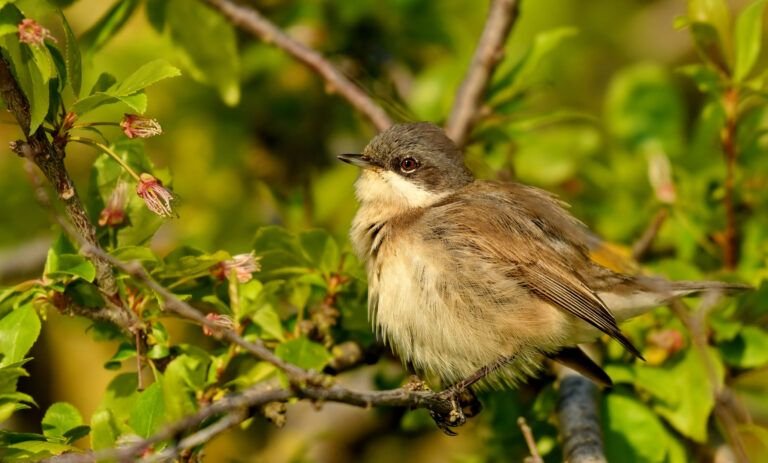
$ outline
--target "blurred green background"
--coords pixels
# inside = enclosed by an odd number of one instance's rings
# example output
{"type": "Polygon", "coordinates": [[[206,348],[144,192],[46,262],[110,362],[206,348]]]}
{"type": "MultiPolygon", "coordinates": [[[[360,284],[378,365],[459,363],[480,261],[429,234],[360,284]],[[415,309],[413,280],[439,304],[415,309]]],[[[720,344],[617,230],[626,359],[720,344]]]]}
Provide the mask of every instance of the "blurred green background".
{"type": "MultiPolygon", "coordinates": [[[[503,76],[544,32],[559,29],[565,38],[531,71],[525,90],[505,100],[502,86],[488,101],[496,103],[494,115],[481,123],[468,150],[468,164],[480,177],[518,180],[554,191],[571,204],[574,213],[608,241],[627,248],[637,239],[661,208],[671,211],[650,254],[649,268],[673,278],[716,278],[722,265],[717,235],[724,228],[723,191],[724,166],[719,140],[719,118],[680,67],[698,61],[688,31],[673,28],[675,18],[686,13],[686,3],[678,0],[523,1],[520,20],[514,28],[499,75],[503,76]]],[[[340,98],[327,93],[323,81],[282,52],[237,32],[239,62],[220,82],[240,82],[240,99],[232,106],[233,86],[200,84],[166,33],[155,32],[143,14],[136,14],[118,35],[91,59],[84,89],[104,70],[121,77],[154,58],[170,58],[185,74],[150,87],[148,115],[159,120],[165,133],[145,142],[152,161],[173,173],[173,189],[182,199],[178,219],[169,220],[154,237],[152,246],[160,256],[181,245],[247,253],[259,225],[278,224],[295,231],[322,226],[343,242],[356,207],[352,190],[357,171],[334,160],[337,153],[360,151],[375,131],[340,98]]],[[[487,2],[410,0],[372,1],[260,0],[249,2],[301,41],[320,50],[401,120],[444,121],[484,23],[487,2]]],[[[434,431],[424,415],[400,421],[402,412],[361,410],[326,404],[320,414],[307,404],[291,410],[284,431],[262,426],[217,439],[208,453],[212,461],[403,461],[495,461],[524,450],[514,419],[535,398],[527,391],[489,396],[484,416],[460,430],[460,438],[449,439],[434,431]]],[[[98,344],[81,334],[88,323],[50,314],[30,367],[37,399],[66,400],[79,407],[87,421],[113,373],[99,368],[113,353],[114,345],[98,344]]],[[[742,229],[739,277],[755,285],[768,275],[768,158],[762,133],[768,125],[768,116],[762,104],[745,113],[739,130],[738,213],[742,229]]],[[[19,249],[31,260],[44,258],[35,244],[54,236],[47,213],[35,203],[33,189],[21,161],[8,150],[0,159],[0,206],[4,219],[0,231],[0,261],[16,257],[19,249]]],[[[757,423],[768,423],[767,370],[767,344],[745,363],[742,356],[729,365],[737,372],[750,368],[743,394],[757,423]]],[[[110,1],[78,0],[64,11],[77,35],[90,27],[110,6],[110,1]]],[[[95,151],[71,144],[66,162],[80,189],[85,192],[95,151]]],[[[371,375],[398,377],[399,365],[390,360],[345,379],[359,387],[371,387],[371,375]]],[[[543,411],[536,428],[544,448],[556,445],[543,411]]],[[[123,109],[108,106],[89,116],[89,120],[119,120],[123,109]]],[[[18,130],[5,115],[0,130],[1,140],[15,140],[18,130]]],[[[535,401],[544,411],[554,399],[550,386],[535,401]]],[[[635,323],[639,332],[660,324],[649,318],[635,323]]],[[[736,11],[748,2],[732,1],[736,11]]]]}

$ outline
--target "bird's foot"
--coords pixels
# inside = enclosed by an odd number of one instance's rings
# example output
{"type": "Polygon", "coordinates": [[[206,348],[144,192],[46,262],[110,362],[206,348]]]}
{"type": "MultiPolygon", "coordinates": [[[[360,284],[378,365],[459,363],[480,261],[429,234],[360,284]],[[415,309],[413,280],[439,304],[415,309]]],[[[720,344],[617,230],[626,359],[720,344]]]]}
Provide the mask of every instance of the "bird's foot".
{"type": "Polygon", "coordinates": [[[441,398],[450,401],[451,409],[446,413],[440,413],[430,409],[430,414],[436,424],[446,435],[453,436],[458,435],[451,428],[459,427],[466,423],[467,419],[475,416],[481,411],[482,406],[473,391],[469,388],[463,387],[459,384],[448,388],[440,393],[441,398]]]}

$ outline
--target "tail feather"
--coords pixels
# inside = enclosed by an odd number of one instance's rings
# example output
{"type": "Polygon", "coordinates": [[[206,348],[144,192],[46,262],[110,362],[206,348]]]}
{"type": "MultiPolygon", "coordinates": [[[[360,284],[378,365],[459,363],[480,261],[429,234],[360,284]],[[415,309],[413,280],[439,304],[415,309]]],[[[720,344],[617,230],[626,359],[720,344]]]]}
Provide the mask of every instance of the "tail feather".
{"type": "Polygon", "coordinates": [[[702,292],[711,291],[719,291],[730,294],[746,291],[753,290],[752,286],[746,284],[716,281],[667,281],[668,291],[672,292],[674,297],[678,297],[692,295],[702,292]]]}

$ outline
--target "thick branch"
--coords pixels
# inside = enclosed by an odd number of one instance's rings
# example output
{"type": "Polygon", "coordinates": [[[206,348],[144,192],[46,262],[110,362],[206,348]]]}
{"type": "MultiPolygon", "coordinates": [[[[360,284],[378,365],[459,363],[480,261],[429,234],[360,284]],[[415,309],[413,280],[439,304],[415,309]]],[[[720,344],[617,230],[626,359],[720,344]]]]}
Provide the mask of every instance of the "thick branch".
{"type": "Polygon", "coordinates": [[[562,376],[559,387],[558,415],[560,435],[562,439],[563,453],[563,461],[569,463],[605,463],[601,426],[598,412],[599,408],[598,389],[590,380],[572,371],[562,376]]]}
{"type": "Polygon", "coordinates": [[[465,145],[474,126],[489,82],[496,67],[503,57],[505,43],[514,24],[518,18],[519,0],[492,0],[485,26],[464,80],[458,90],[452,111],[445,127],[447,135],[460,146],[465,145]]]}
{"type": "MultiPolygon", "coordinates": [[[[63,203],[67,217],[74,226],[78,236],[91,246],[98,247],[95,229],[88,216],[64,164],[64,150],[50,142],[41,126],[33,134],[29,134],[30,122],[30,110],[28,102],[13,75],[10,65],[4,57],[0,57],[0,93],[9,111],[13,114],[26,137],[26,142],[17,142],[12,145],[16,153],[27,158],[39,168],[54,188],[60,201],[63,203]]],[[[109,310],[114,312],[113,320],[122,328],[127,330],[134,325],[133,313],[122,307],[115,278],[110,265],[101,257],[95,257],[92,261],[96,270],[96,283],[103,295],[109,310]]]]}
{"type": "Polygon", "coordinates": [[[319,53],[292,38],[254,9],[228,0],[202,0],[217,10],[233,24],[260,39],[281,49],[322,77],[326,83],[326,88],[331,92],[336,92],[348,101],[352,107],[367,117],[378,130],[382,131],[392,125],[392,121],[388,114],[361,89],[341,73],[338,69],[319,53]]]}

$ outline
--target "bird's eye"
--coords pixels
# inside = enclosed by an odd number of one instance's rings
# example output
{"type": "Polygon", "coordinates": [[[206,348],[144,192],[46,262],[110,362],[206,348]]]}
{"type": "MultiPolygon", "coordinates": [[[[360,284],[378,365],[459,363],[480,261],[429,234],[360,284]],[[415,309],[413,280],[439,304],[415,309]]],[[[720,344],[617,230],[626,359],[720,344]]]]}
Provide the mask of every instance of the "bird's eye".
{"type": "Polygon", "coordinates": [[[400,164],[400,168],[402,172],[406,173],[410,173],[414,171],[418,168],[419,164],[413,157],[408,157],[401,160],[400,164]]]}

